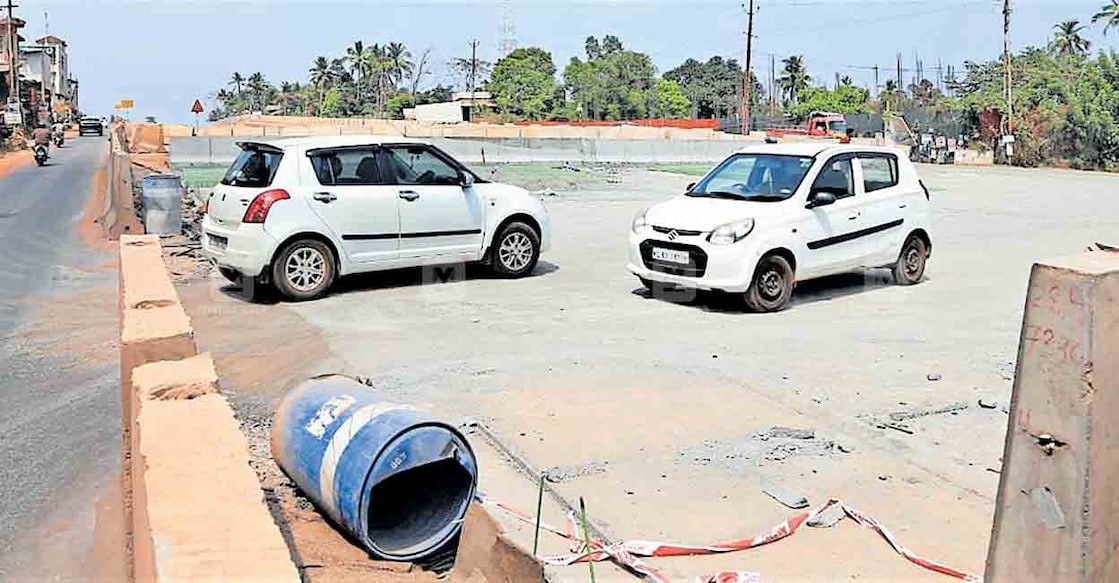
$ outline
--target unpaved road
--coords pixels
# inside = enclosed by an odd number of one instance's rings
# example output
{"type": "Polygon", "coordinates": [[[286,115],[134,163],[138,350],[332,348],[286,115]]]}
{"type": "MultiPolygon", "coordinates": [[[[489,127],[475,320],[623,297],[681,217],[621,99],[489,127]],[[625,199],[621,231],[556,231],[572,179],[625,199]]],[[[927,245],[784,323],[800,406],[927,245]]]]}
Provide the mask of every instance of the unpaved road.
{"type": "MultiPolygon", "coordinates": [[[[1064,171],[924,166],[920,169],[935,198],[934,251],[926,282],[908,289],[887,284],[884,273],[870,272],[802,284],[789,311],[768,315],[743,313],[733,299],[706,296],[679,302],[648,298],[625,270],[627,228],[638,209],[680,192],[690,178],[627,170],[617,189],[567,193],[546,201],[554,217],[555,245],[533,277],[513,282],[474,276],[455,284],[423,285],[419,270],[354,278],[328,298],[307,304],[249,305],[230,295],[217,278],[183,291],[202,348],[215,351],[223,382],[251,427],[303,373],[337,370],[368,376],[394,401],[418,404],[450,420],[478,416],[540,468],[558,467],[561,491],[570,499],[585,495],[594,521],[621,537],[703,544],[761,534],[793,513],[759,492],[769,482],[806,494],[814,505],[838,497],[891,526],[906,546],[959,568],[981,573],[990,527],[1023,301],[1030,265],[1043,257],[1081,252],[1092,241],[1119,243],[1119,176],[1064,171]],[[773,426],[813,430],[813,439],[773,438],[773,426]],[[893,413],[907,431],[879,427],[893,413]],[[978,407],[980,397],[995,407],[978,407]]],[[[848,521],[833,529],[808,531],[764,549],[730,555],[655,561],[674,579],[729,569],[760,571],[767,580],[940,580],[895,556],[882,541],[848,521]]],[[[531,484],[512,485],[484,467],[481,488],[525,505],[534,500],[531,484]]],[[[585,566],[558,572],[559,579],[586,580],[585,566]]],[[[632,580],[604,567],[599,580],[632,580]]]]}
{"type": "Polygon", "coordinates": [[[0,581],[69,579],[90,573],[86,564],[93,538],[94,504],[98,491],[119,465],[119,417],[116,356],[115,276],[104,264],[112,257],[106,249],[92,250],[81,241],[76,230],[91,190],[95,169],[108,150],[105,139],[82,138],[70,141],[45,167],[23,166],[0,180],[0,581]]]}

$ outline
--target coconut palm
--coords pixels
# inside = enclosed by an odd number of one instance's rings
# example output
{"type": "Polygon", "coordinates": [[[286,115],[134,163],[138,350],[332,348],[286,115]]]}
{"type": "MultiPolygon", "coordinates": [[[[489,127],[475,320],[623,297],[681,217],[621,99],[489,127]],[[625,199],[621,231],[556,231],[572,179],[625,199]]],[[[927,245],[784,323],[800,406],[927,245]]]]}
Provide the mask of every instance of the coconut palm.
{"type": "Polygon", "coordinates": [[[1091,45],[1090,41],[1084,38],[1081,34],[1085,27],[1076,20],[1067,20],[1054,26],[1054,35],[1049,47],[1052,52],[1060,56],[1087,54],[1091,45]]]}
{"type": "Polygon", "coordinates": [[[794,55],[787,58],[782,61],[784,67],[781,76],[778,81],[778,85],[782,90],[786,98],[786,104],[797,104],[799,94],[808,88],[810,79],[803,62],[803,56],[799,55],[794,55]]]}
{"type": "Polygon", "coordinates": [[[229,83],[229,84],[235,88],[235,93],[237,97],[241,97],[242,87],[245,82],[245,78],[238,72],[234,72],[229,83]]]}
{"type": "Polygon", "coordinates": [[[385,47],[385,57],[390,63],[389,77],[394,88],[399,86],[403,81],[406,76],[410,75],[413,69],[412,55],[402,43],[392,42],[385,47]]]}
{"type": "Polygon", "coordinates": [[[250,100],[250,108],[257,110],[263,110],[265,98],[270,86],[262,73],[256,72],[249,77],[246,84],[250,100]]]}
{"type": "Polygon", "coordinates": [[[1104,22],[1104,34],[1106,35],[1109,30],[1113,28],[1119,28],[1119,0],[1110,0],[1109,3],[1101,7],[1099,12],[1092,17],[1092,23],[1104,22]]]}
{"type": "Polygon", "coordinates": [[[318,99],[321,115],[321,108],[325,98],[325,92],[328,86],[331,82],[331,63],[325,56],[320,56],[315,59],[309,72],[311,85],[318,90],[318,99]]]}

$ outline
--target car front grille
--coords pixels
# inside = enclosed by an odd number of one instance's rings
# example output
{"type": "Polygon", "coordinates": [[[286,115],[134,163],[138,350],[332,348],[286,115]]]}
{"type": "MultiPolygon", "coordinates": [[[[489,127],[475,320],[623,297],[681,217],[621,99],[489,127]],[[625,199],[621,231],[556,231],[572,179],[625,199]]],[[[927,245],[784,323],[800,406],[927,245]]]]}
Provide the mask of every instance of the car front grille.
{"type": "Polygon", "coordinates": [[[699,236],[703,232],[694,230],[674,229],[669,227],[657,226],[652,226],[652,229],[656,232],[663,234],[668,234],[674,231],[678,236],[689,237],[699,236]]]}
{"type": "Polygon", "coordinates": [[[704,276],[709,258],[704,250],[693,245],[663,241],[645,240],[639,246],[642,259],[646,267],[651,270],[672,275],[700,278],[704,276]],[[689,255],[690,263],[686,265],[652,259],[652,251],[654,247],[680,251],[686,251],[689,255]]]}

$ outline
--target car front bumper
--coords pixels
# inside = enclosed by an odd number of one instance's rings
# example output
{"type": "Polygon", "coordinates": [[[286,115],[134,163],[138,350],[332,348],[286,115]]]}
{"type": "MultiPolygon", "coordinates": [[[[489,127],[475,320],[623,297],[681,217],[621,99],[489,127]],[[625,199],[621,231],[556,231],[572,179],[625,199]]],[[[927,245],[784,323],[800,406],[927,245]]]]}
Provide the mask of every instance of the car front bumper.
{"type": "Polygon", "coordinates": [[[202,228],[203,234],[201,241],[204,256],[220,267],[232,269],[246,276],[255,277],[260,275],[269,264],[278,244],[276,240],[259,224],[220,225],[207,214],[203,219],[202,228]]]}
{"type": "Polygon", "coordinates": [[[706,233],[690,237],[677,237],[674,241],[667,236],[647,228],[640,234],[630,233],[628,241],[629,255],[628,270],[636,276],[646,280],[688,288],[736,293],[745,292],[750,286],[755,268],[761,252],[757,245],[752,243],[749,236],[737,243],[726,245],[712,245],[706,241],[706,233]],[[650,253],[653,247],[684,251],[688,251],[691,263],[686,266],[653,260],[650,253]]]}

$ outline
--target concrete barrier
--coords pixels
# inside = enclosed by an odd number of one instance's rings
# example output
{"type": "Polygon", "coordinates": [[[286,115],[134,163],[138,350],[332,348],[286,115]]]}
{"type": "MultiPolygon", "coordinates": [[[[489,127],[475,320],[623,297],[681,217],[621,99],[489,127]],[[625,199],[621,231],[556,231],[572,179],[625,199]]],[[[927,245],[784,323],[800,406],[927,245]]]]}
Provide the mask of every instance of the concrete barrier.
{"type": "Polygon", "coordinates": [[[106,207],[99,222],[107,237],[112,240],[117,240],[122,234],[141,234],[145,232],[135,212],[133,193],[133,181],[132,166],[128,151],[126,134],[123,124],[116,124],[109,129],[110,141],[110,149],[106,172],[106,207]]]}
{"type": "Polygon", "coordinates": [[[299,574],[266,505],[258,481],[249,464],[248,447],[228,403],[217,391],[217,378],[209,355],[197,355],[191,325],[166,271],[158,236],[122,236],[120,243],[121,392],[126,521],[128,531],[130,571],[134,581],[212,581],[233,580],[300,581],[299,574]]]}
{"type": "Polygon", "coordinates": [[[1119,527],[1114,522],[1119,513],[1119,372],[1119,254],[1101,251],[1043,262],[1033,267],[1028,291],[994,523],[985,580],[995,583],[1027,581],[1100,583],[1119,580],[1119,527]]]}
{"type": "MultiPolygon", "coordinates": [[[[425,137],[429,141],[466,163],[557,163],[569,161],[579,163],[629,163],[640,164],[663,163],[715,163],[743,146],[745,142],[721,139],[699,140],[641,140],[562,138],[425,137]]],[[[235,142],[249,138],[171,136],[170,160],[173,167],[227,165],[233,161],[239,152],[235,142]]]]}

